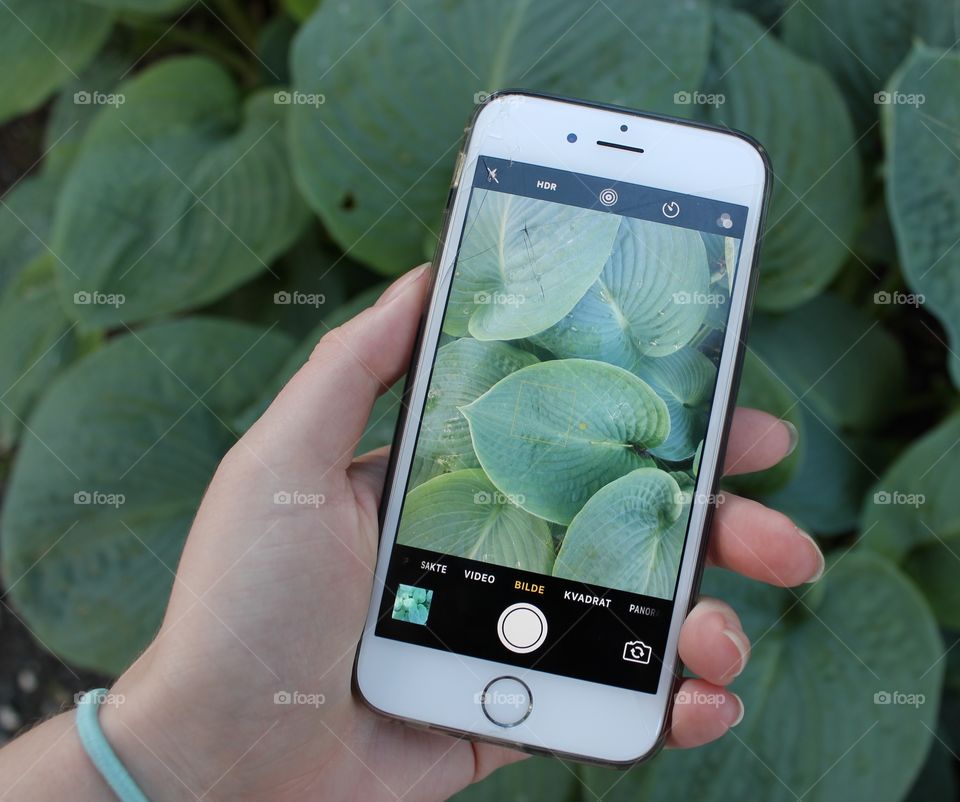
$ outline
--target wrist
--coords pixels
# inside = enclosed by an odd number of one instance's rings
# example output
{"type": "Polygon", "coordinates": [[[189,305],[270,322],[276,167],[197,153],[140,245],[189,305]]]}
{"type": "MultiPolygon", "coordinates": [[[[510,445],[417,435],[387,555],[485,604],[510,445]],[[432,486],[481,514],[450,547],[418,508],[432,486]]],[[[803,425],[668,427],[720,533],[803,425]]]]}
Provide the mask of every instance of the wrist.
{"type": "Polygon", "coordinates": [[[194,802],[208,790],[201,777],[204,755],[184,738],[176,719],[182,708],[175,698],[165,696],[146,682],[124,675],[105,696],[99,711],[100,725],[109,744],[150,802],[194,802]]]}

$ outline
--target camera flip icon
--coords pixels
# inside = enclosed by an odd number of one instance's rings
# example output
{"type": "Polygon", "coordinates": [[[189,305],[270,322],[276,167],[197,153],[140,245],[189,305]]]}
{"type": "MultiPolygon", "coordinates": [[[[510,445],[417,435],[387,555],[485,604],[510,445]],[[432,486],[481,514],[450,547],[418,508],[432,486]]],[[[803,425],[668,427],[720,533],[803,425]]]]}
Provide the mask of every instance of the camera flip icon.
{"type": "Polygon", "coordinates": [[[633,640],[625,642],[623,653],[623,660],[636,663],[645,664],[649,664],[652,656],[652,648],[644,642],[640,640],[633,640]]]}

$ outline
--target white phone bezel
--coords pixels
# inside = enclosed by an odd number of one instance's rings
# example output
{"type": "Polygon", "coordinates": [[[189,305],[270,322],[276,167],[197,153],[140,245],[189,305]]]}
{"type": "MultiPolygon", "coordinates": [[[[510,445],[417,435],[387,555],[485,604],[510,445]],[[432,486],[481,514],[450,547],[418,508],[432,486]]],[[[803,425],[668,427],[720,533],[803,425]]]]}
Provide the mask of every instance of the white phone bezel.
{"type": "Polygon", "coordinates": [[[355,665],[354,684],[362,699],[376,711],[404,720],[538,752],[548,752],[609,765],[627,765],[651,755],[662,742],[676,670],[679,629],[699,579],[702,539],[725,431],[755,264],[754,257],[769,170],[761,149],[742,135],[617,109],[522,93],[506,93],[494,96],[478,111],[455,174],[444,243],[438,255],[435,281],[424,324],[420,354],[409,378],[408,415],[395,443],[395,466],[388,483],[372,599],[355,665]],[[739,204],[749,209],[730,301],[730,315],[719,366],[715,400],[709,420],[658,692],[647,694],[378,637],[374,633],[406,483],[478,156],[482,155],[530,163],[739,204]],[[506,730],[485,717],[478,699],[489,680],[505,674],[519,678],[531,688],[533,710],[521,724],[506,730]],[[643,154],[596,145],[598,139],[643,148],[643,154]],[[568,132],[577,134],[576,143],[567,142],[568,132]]]}

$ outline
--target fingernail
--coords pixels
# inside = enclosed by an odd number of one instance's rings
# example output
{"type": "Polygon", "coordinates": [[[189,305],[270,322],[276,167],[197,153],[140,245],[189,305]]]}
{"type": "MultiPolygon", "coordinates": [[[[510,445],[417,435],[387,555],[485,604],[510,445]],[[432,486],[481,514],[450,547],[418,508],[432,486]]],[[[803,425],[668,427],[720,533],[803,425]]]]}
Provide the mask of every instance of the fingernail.
{"type": "Polygon", "coordinates": [[[819,580],[823,575],[825,567],[825,559],[823,553],[814,538],[803,530],[797,528],[796,531],[810,543],[816,555],[817,566],[812,574],[804,583],[813,583],[819,580]]]}
{"type": "Polygon", "coordinates": [[[740,659],[739,668],[733,676],[734,678],[740,675],[745,668],[749,659],[750,651],[750,646],[746,636],[742,631],[731,629],[723,629],[722,634],[732,641],[740,654],[740,659]]]}
{"type": "Polygon", "coordinates": [[[422,277],[429,265],[424,264],[410,271],[398,279],[387,288],[376,302],[375,306],[381,306],[386,304],[398,297],[404,289],[408,287],[422,277]]]}
{"type": "Polygon", "coordinates": [[[736,703],[738,708],[736,717],[728,726],[729,729],[734,728],[740,724],[743,719],[745,712],[745,708],[742,699],[737,694],[727,691],[727,696],[732,698],[736,703]]]}
{"type": "Polygon", "coordinates": [[[781,419],[781,422],[787,430],[788,434],[788,445],[786,453],[783,458],[785,458],[793,453],[797,446],[799,441],[799,433],[795,425],[789,421],[781,419]]]}

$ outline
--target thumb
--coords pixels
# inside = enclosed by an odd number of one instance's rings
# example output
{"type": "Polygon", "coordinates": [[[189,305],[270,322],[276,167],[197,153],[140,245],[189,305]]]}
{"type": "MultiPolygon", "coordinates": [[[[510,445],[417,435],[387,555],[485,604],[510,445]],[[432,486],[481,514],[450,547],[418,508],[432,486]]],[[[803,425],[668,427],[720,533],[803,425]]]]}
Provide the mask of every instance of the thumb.
{"type": "Polygon", "coordinates": [[[290,380],[264,414],[245,436],[251,448],[261,455],[270,454],[279,462],[308,463],[344,469],[350,464],[357,443],[367,423],[374,400],[406,372],[423,307],[429,275],[428,265],[422,265],[403,276],[387,288],[376,304],[323,336],[308,360],[290,380]]]}

